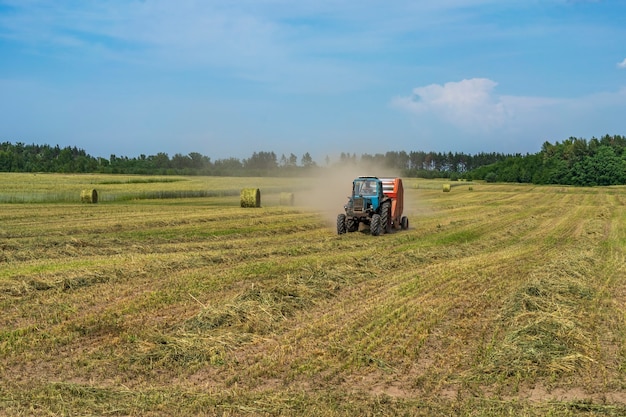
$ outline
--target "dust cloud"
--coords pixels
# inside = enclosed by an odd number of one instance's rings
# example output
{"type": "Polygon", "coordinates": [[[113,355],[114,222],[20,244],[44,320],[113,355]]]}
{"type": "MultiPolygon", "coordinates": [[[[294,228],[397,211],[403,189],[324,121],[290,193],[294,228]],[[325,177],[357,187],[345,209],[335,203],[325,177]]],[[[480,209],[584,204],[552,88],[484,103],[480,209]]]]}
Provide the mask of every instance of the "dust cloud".
{"type": "Polygon", "coordinates": [[[298,195],[298,205],[314,211],[320,212],[329,226],[336,224],[337,215],[345,212],[344,207],[352,191],[352,183],[354,179],[360,176],[391,177],[396,177],[400,175],[396,170],[392,170],[388,168],[379,167],[365,162],[351,162],[343,164],[336,164],[329,167],[320,168],[319,172],[310,178],[311,182],[310,187],[303,195],[298,195]]]}

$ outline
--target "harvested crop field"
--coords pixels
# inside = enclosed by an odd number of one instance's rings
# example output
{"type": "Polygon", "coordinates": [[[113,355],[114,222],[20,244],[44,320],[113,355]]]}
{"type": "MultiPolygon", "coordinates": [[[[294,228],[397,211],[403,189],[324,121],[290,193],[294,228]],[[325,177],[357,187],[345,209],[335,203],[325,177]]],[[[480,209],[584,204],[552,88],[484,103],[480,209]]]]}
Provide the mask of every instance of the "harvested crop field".
{"type": "MultiPolygon", "coordinates": [[[[431,416],[435,415],[626,416],[626,187],[588,188],[452,183],[450,192],[442,193],[442,182],[405,179],[405,205],[411,228],[376,237],[362,231],[338,236],[328,206],[307,205],[308,179],[196,178],[105,177],[1,174],[0,183],[0,299],[0,413],[6,415],[208,415],[431,416]],[[258,187],[263,194],[262,207],[241,208],[240,189],[258,187]],[[98,189],[98,204],[80,204],[81,189],[98,189]],[[280,205],[280,194],[295,193],[295,206],[280,205]]],[[[329,201],[338,215],[346,200],[329,201]]]]}

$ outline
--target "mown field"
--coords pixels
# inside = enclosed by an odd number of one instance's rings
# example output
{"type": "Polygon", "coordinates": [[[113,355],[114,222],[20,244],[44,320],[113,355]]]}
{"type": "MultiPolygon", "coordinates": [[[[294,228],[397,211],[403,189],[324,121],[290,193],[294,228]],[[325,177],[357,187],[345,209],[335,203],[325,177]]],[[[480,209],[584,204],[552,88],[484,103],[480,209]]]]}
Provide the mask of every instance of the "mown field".
{"type": "Polygon", "coordinates": [[[459,416],[626,416],[626,187],[583,188],[493,184],[454,183],[450,193],[442,193],[441,182],[404,179],[410,229],[372,238],[366,231],[337,236],[332,216],[340,212],[351,185],[347,181],[342,199],[310,185],[320,179],[213,178],[0,174],[0,415],[67,416],[71,415],[156,416],[174,415],[459,416]],[[239,208],[239,188],[260,187],[262,208],[239,208]],[[100,204],[80,204],[78,195],[83,188],[98,188],[100,204]],[[295,192],[296,206],[278,205],[280,191],[295,192]]]}

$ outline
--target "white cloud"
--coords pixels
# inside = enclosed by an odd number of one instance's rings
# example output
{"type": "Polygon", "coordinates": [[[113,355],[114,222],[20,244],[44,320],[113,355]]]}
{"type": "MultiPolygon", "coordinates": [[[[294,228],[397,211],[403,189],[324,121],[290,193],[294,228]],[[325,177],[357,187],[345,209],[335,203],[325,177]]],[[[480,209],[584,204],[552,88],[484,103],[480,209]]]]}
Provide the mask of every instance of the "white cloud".
{"type": "Polygon", "coordinates": [[[625,69],[626,67],[626,57],[622,62],[618,63],[617,66],[619,68],[625,69]]]}
{"type": "Polygon", "coordinates": [[[443,85],[435,84],[415,88],[409,97],[397,97],[391,103],[397,107],[418,115],[430,114],[459,127],[476,131],[490,130],[503,124],[507,117],[507,109],[503,100],[499,97],[493,94],[493,90],[498,84],[494,81],[484,78],[467,79],[457,82],[448,82],[443,85]]]}
{"type": "Polygon", "coordinates": [[[394,107],[408,112],[413,116],[412,123],[419,139],[433,147],[442,150],[454,147],[464,146],[470,149],[475,143],[495,149],[509,148],[535,153],[543,141],[561,140],[572,136],[589,138],[606,134],[619,134],[623,129],[623,113],[626,109],[626,88],[610,92],[603,92],[568,98],[501,95],[495,93],[497,82],[484,78],[476,78],[442,84],[435,84],[414,88],[411,95],[394,98],[391,103],[394,107]]]}

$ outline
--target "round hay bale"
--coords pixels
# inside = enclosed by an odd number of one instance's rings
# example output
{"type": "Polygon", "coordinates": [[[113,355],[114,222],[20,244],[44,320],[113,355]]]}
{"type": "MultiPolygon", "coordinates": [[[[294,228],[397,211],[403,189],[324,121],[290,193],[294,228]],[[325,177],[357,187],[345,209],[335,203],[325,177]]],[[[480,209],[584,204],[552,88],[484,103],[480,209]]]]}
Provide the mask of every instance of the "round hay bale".
{"type": "Polygon", "coordinates": [[[261,203],[261,196],[259,188],[246,188],[241,190],[241,194],[240,195],[241,199],[240,203],[242,208],[260,207],[261,203]]]}
{"type": "Polygon", "coordinates": [[[450,192],[451,190],[451,185],[449,184],[443,184],[443,192],[450,192]]]}
{"type": "Polygon", "coordinates": [[[81,191],[81,196],[80,194],[81,202],[83,203],[87,203],[96,204],[98,201],[98,195],[97,190],[93,189],[86,189],[81,191]]]}
{"type": "Polygon", "coordinates": [[[470,185],[468,189],[470,190],[468,191],[472,191],[473,190],[473,186],[470,185]]]}
{"type": "Polygon", "coordinates": [[[282,192],[281,191],[279,202],[280,205],[287,206],[293,206],[295,201],[294,193],[282,192]]]}

